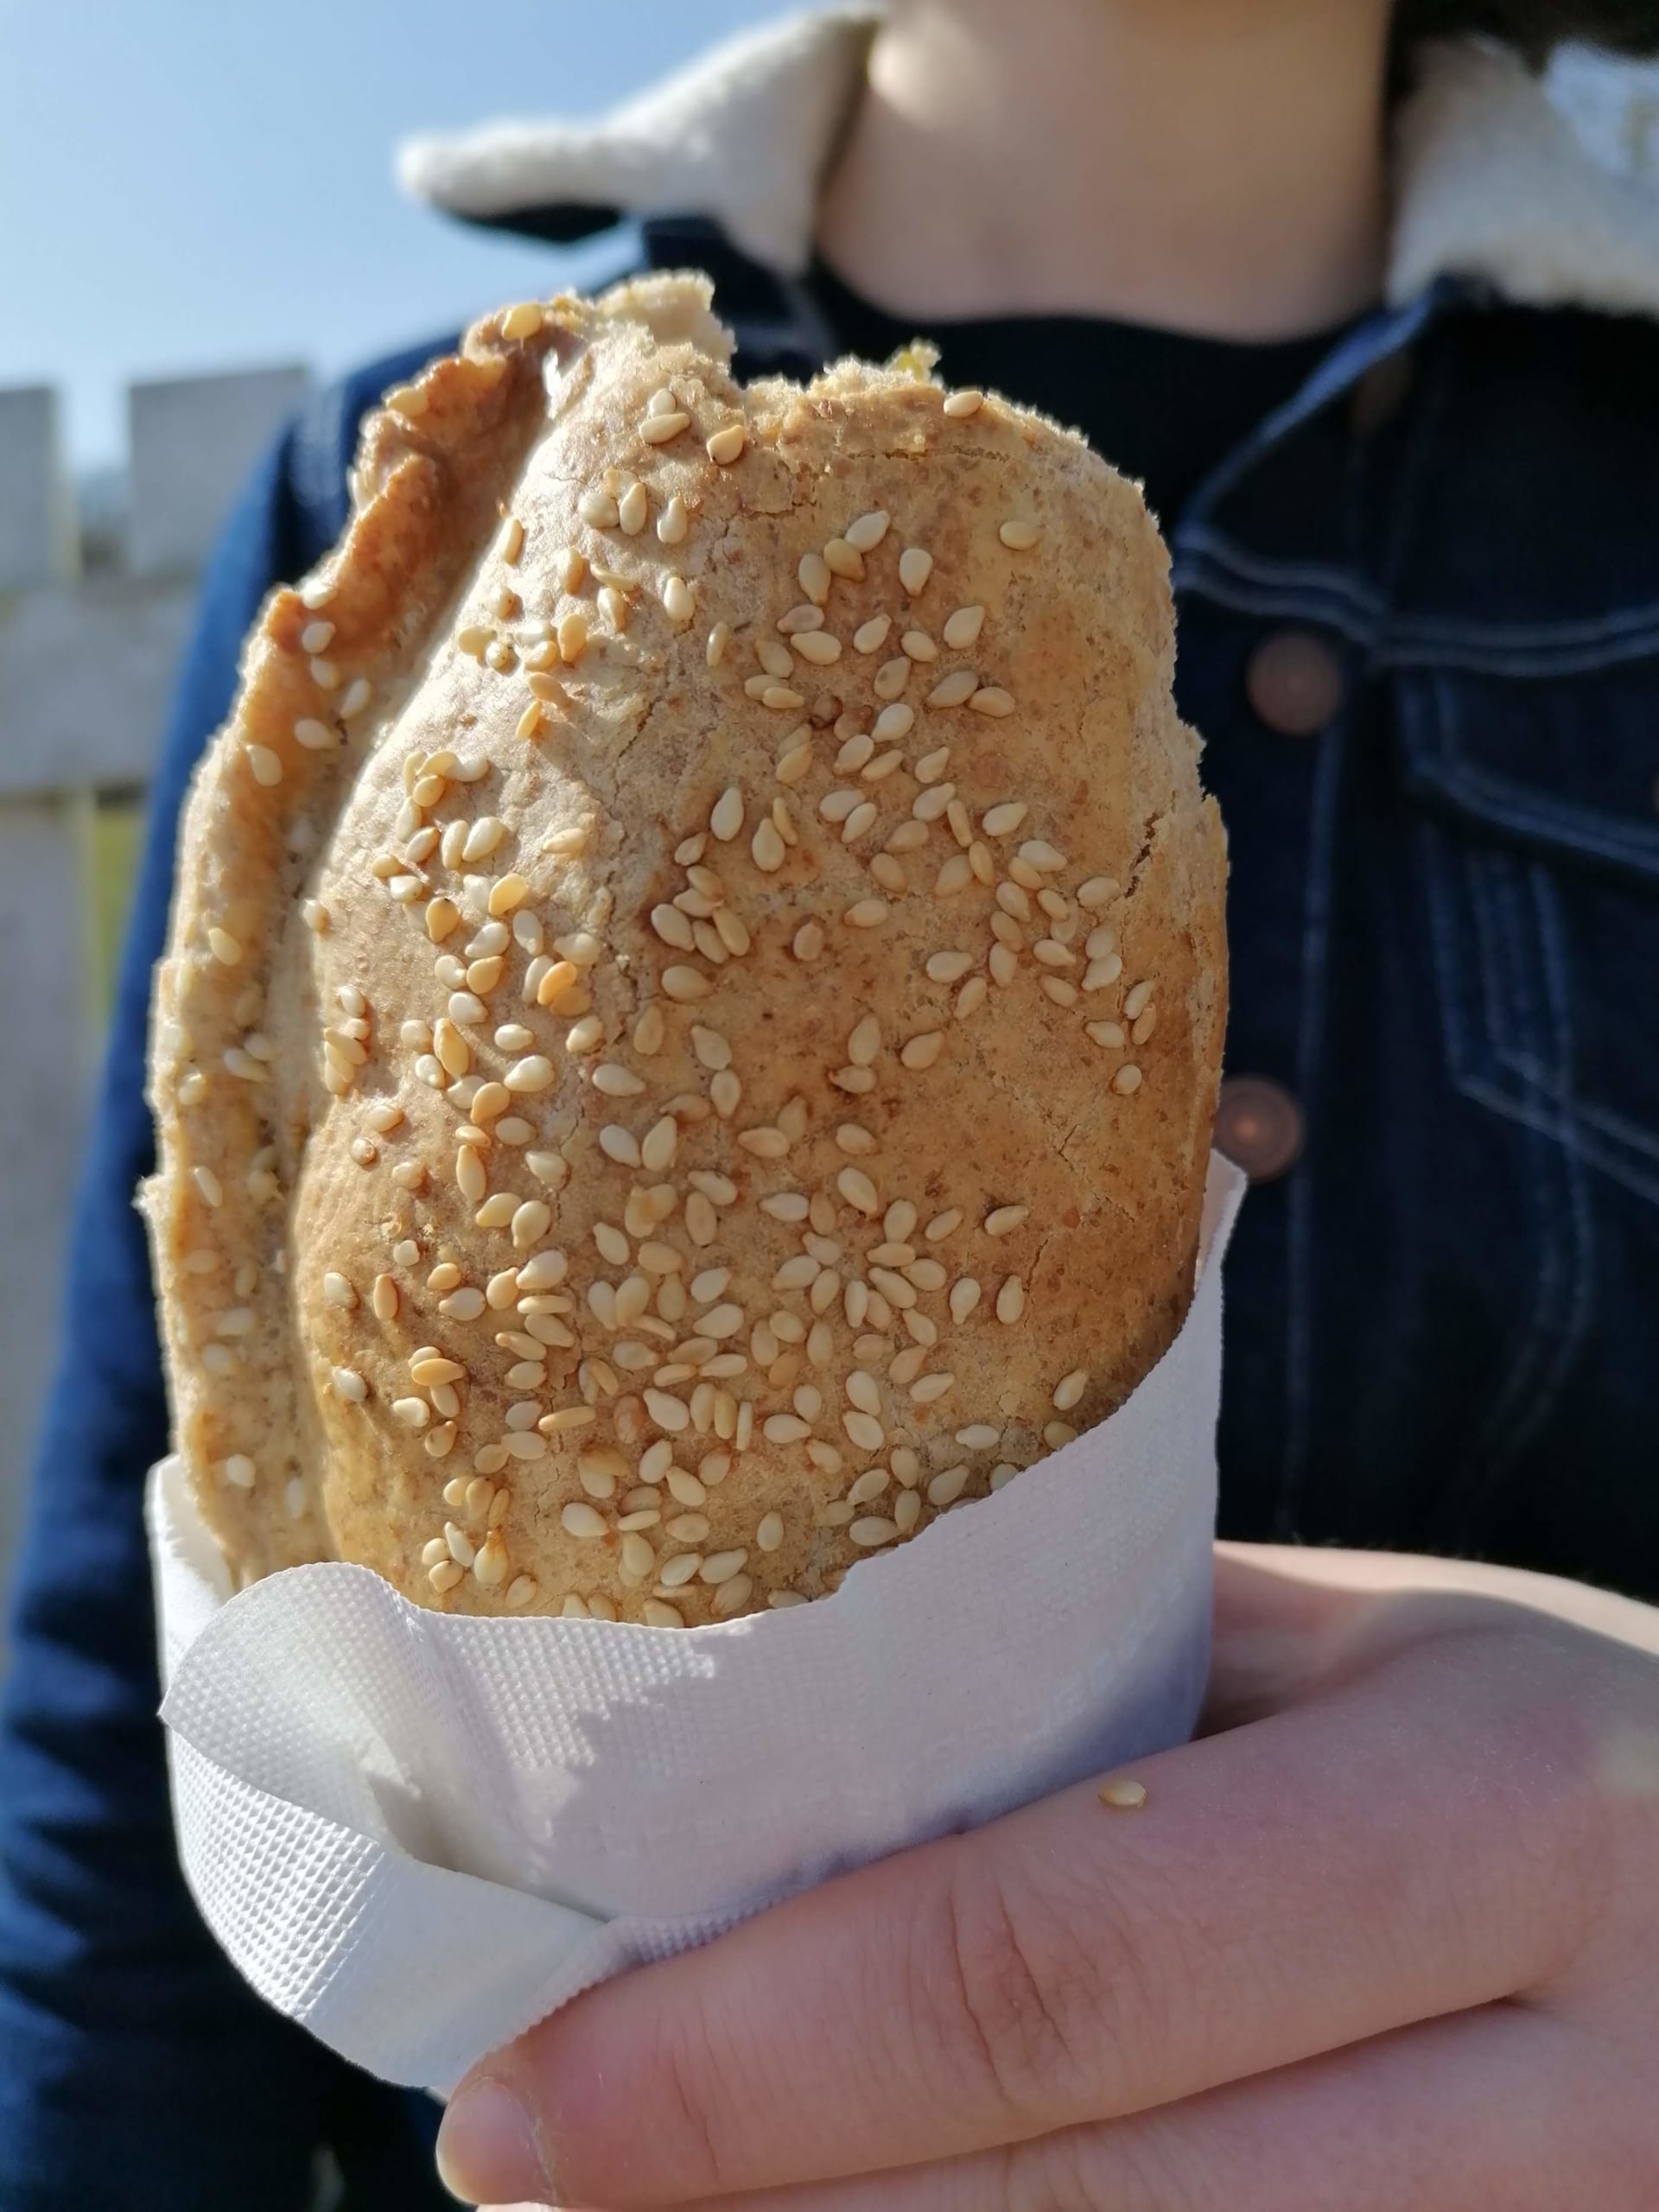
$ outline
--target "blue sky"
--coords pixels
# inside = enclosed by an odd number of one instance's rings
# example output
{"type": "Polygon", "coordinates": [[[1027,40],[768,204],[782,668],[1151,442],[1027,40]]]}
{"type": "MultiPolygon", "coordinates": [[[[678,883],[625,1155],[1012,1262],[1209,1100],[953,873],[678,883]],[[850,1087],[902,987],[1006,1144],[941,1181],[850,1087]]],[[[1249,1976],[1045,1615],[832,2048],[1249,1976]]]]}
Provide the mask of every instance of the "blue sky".
{"type": "Polygon", "coordinates": [[[448,0],[91,0],[74,7],[0,0],[0,385],[49,380],[65,392],[69,450],[78,467],[118,459],[124,443],[123,389],[128,378],[302,359],[326,374],[545,283],[546,251],[466,230],[404,200],[391,177],[393,144],[414,130],[461,127],[499,114],[591,113],[727,32],[785,9],[778,0],[514,0],[490,10],[448,0]]]}

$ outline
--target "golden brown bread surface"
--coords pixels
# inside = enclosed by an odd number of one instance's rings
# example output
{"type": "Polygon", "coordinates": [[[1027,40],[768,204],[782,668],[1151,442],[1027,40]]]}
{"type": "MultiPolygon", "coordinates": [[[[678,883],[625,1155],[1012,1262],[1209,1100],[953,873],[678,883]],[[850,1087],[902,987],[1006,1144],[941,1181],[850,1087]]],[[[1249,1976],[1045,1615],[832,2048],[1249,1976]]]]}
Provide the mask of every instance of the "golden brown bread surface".
{"type": "Polygon", "coordinates": [[[161,1163],[146,1192],[177,1433],[201,1510],[241,1580],[326,1557],[366,1563],[424,1605],[696,1623],[832,1589],[850,1563],[1004,1481],[1116,1408],[1170,1343],[1189,1300],[1225,1007],[1223,834],[1171,698],[1173,633],[1165,554],[1138,493],[1073,435],[997,399],[946,393],[919,364],[737,388],[701,281],[657,276],[606,297],[497,315],[367,423],[343,544],[301,589],[274,593],[249,640],[235,712],[199,771],[182,829],[170,944],[157,975],[150,1076],[161,1163]]]}

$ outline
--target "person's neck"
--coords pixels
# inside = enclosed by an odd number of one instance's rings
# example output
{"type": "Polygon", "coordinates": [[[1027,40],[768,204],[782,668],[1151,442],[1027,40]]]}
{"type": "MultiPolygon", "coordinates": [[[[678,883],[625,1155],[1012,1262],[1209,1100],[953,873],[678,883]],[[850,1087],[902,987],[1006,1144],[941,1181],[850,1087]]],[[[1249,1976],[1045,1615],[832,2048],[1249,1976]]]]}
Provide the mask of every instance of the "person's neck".
{"type": "Polygon", "coordinates": [[[1371,303],[1379,291],[1385,234],[1384,86],[1389,0],[897,0],[873,48],[868,86],[821,204],[818,248],[843,280],[882,306],[922,317],[1056,312],[1096,314],[1223,337],[1268,340],[1327,328],[1371,303]]]}

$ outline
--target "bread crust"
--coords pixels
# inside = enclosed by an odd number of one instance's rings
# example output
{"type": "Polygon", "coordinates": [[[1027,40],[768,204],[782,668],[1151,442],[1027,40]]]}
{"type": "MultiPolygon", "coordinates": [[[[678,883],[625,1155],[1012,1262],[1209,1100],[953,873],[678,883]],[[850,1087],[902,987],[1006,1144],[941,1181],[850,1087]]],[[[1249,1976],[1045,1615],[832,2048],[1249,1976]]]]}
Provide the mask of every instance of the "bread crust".
{"type": "Polygon", "coordinates": [[[1174,705],[1167,559],[1138,492],[1071,433],[995,397],[948,395],[923,358],[740,389],[702,279],[656,276],[604,297],[503,310],[367,420],[343,543],[302,588],[273,593],[248,641],[236,708],[200,767],[184,817],[168,950],[156,973],[150,1077],[160,1163],[145,1192],[176,1433],[200,1509],[240,1581],[321,1558],[365,1563],[423,1605],[695,1623],[826,1593],[858,1557],[918,1532],[1113,1411],[1168,1346],[1189,1302],[1225,1012],[1223,834],[1174,705]]]}

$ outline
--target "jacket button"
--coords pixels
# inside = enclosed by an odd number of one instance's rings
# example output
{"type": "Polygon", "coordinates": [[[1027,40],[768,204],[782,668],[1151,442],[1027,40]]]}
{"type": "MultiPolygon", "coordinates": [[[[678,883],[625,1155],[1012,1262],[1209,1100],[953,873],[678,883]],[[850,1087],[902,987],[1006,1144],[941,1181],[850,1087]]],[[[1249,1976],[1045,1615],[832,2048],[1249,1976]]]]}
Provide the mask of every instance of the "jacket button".
{"type": "Polygon", "coordinates": [[[1246,1173],[1252,1184],[1268,1183],[1283,1175],[1300,1156],[1305,1135],[1305,1119],[1296,1101],[1287,1090],[1272,1079],[1254,1076],[1230,1077],[1222,1082],[1213,1136],[1214,1147],[1246,1173]]]}
{"type": "Polygon", "coordinates": [[[1343,666],[1336,651],[1326,640],[1309,632],[1288,629],[1272,633],[1254,650],[1247,667],[1245,686],[1249,703],[1262,724],[1281,734],[1298,737],[1313,735],[1332,720],[1341,702],[1344,687],[1343,666]]]}

